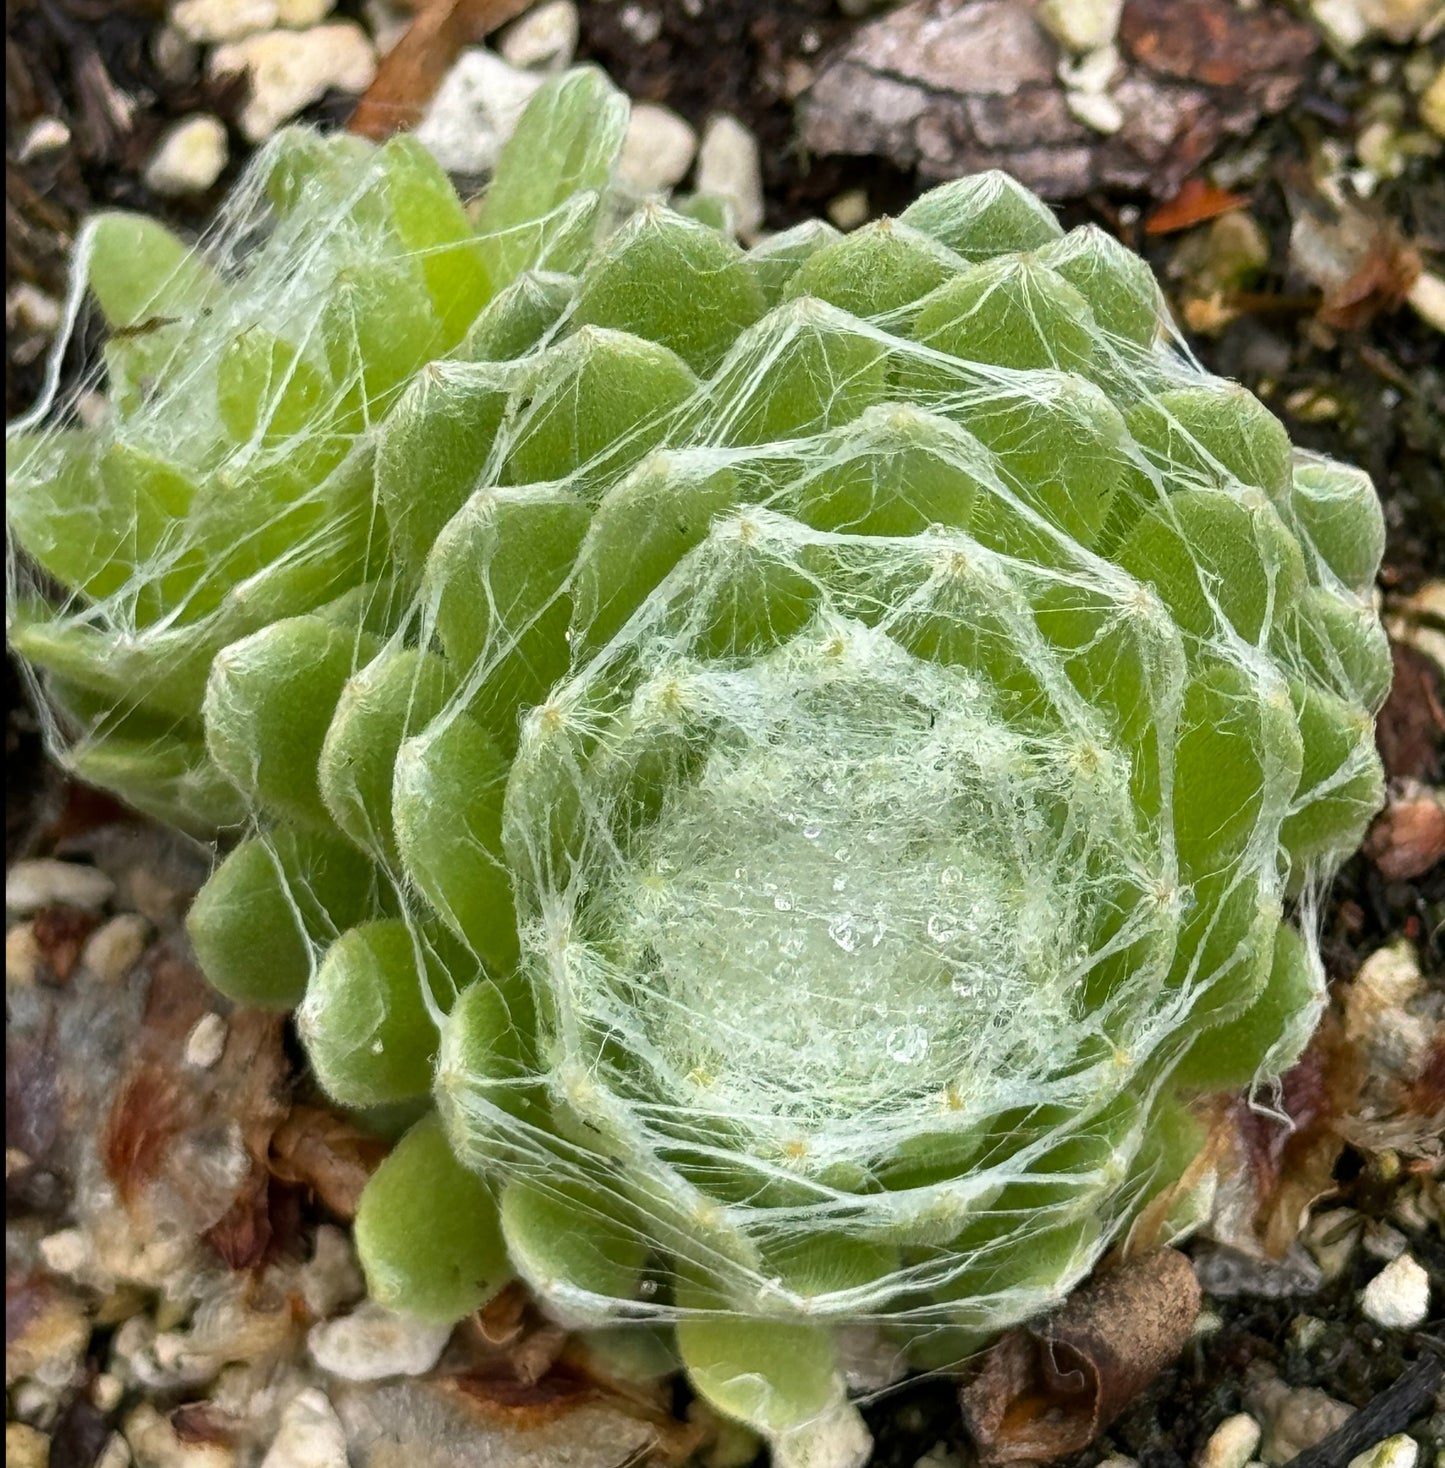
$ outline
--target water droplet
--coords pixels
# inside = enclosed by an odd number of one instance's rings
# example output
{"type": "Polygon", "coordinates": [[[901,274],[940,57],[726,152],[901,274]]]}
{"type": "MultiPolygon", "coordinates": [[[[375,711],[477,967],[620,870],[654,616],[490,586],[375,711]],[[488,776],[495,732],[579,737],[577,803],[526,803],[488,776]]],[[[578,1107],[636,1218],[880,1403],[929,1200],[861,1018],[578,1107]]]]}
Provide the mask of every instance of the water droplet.
{"type": "Polygon", "coordinates": [[[927,1033],[922,1026],[908,1025],[890,1031],[885,1040],[885,1048],[891,1059],[906,1064],[911,1064],[919,1060],[926,1054],[929,1042],[927,1033]]]}
{"type": "Polygon", "coordinates": [[[841,913],[831,919],[827,928],[829,938],[844,952],[851,953],[855,950],[858,940],[858,933],[855,916],[850,913],[841,913]]]}
{"type": "Polygon", "coordinates": [[[803,834],[806,839],[811,840],[817,840],[822,833],[822,828],[816,824],[809,824],[803,828],[803,834]]]}

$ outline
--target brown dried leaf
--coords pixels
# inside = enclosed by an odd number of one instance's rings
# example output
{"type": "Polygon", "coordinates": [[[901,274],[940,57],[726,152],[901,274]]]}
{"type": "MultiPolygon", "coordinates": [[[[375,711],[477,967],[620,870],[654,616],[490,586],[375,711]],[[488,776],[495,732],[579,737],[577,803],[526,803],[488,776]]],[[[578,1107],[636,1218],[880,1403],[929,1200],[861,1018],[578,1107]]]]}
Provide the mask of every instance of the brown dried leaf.
{"type": "Polygon", "coordinates": [[[349,131],[378,141],[416,124],[461,50],[527,9],[532,0],[423,0],[414,6],[415,16],[400,40],[382,60],[370,87],[359,101],[348,125],[349,131]]]}
{"type": "Polygon", "coordinates": [[[1393,220],[1373,210],[1350,202],[1334,209],[1310,187],[1299,189],[1291,199],[1293,216],[1290,238],[1291,266],[1322,293],[1317,315],[1325,326],[1352,331],[1366,327],[1377,315],[1400,307],[1421,273],[1422,263],[1418,252],[1406,242],[1393,220]]]}
{"type": "Polygon", "coordinates": [[[1254,1227],[1259,1244],[1270,1258],[1283,1259],[1297,1238],[1312,1203],[1334,1189],[1334,1168],[1344,1147],[1341,1123],[1357,1109],[1365,1078],[1360,1056],[1334,1011],[1328,1011],[1301,1059],[1281,1079],[1277,1108],[1267,1113],[1239,1101],[1234,1114],[1243,1154],[1251,1170],[1256,1196],[1254,1227]]]}
{"type": "Polygon", "coordinates": [[[1445,857],[1445,806],[1437,795],[1427,794],[1391,802],[1372,825],[1364,844],[1365,853],[1386,878],[1392,880],[1409,880],[1423,876],[1445,857]]]}
{"type": "Polygon", "coordinates": [[[363,1187],[390,1148],[387,1143],[358,1129],[353,1122],[325,1108],[300,1105],[293,1107],[270,1138],[268,1166],[272,1176],[282,1182],[311,1190],[338,1219],[353,1219],[363,1187]]]}
{"type": "Polygon", "coordinates": [[[1119,33],[1125,69],[1110,90],[1124,117],[1116,132],[1102,135],[1076,118],[1057,74],[1059,47],[1040,25],[1031,0],[914,0],[859,28],[842,50],[826,61],[802,103],[803,144],[819,154],[881,154],[932,179],[1000,167],[1047,197],[1077,197],[1102,186],[1146,190],[1160,198],[1171,198],[1226,136],[1247,132],[1263,114],[1281,109],[1301,86],[1318,37],[1275,3],[1247,13],[1225,0],[1127,0],[1119,33]]]}
{"type": "Polygon", "coordinates": [[[1246,207],[1250,202],[1247,196],[1226,191],[1197,176],[1187,180],[1176,194],[1153,211],[1145,220],[1145,232],[1152,235],[1161,235],[1180,231],[1227,213],[1246,207]]]}
{"type": "Polygon", "coordinates": [[[963,1414],[985,1468],[1000,1464],[1051,1461],[1084,1448],[1177,1356],[1187,1340],[1200,1308],[1200,1291],[1187,1257],[1166,1247],[1114,1267],[1081,1289],[1056,1315],[1038,1325],[1011,1331],[986,1353],[979,1374],[960,1392],[963,1414]]]}
{"type": "Polygon", "coordinates": [[[283,1018],[243,1009],[228,1016],[226,1042],[219,1062],[206,1070],[185,1063],[186,1040],[195,1024],[211,1011],[216,999],[194,968],[165,948],[153,951],[145,1010],[125,1075],[118,1088],[101,1138],[101,1158],[123,1204],[134,1215],[145,1215],[158,1208],[199,1237],[209,1237],[224,1258],[253,1263],[258,1241],[262,1253],[271,1231],[254,1212],[265,1200],[270,1138],[285,1115],[290,1068],[282,1046],[283,1018]],[[237,1137],[246,1156],[238,1170],[233,1157],[237,1137]]]}

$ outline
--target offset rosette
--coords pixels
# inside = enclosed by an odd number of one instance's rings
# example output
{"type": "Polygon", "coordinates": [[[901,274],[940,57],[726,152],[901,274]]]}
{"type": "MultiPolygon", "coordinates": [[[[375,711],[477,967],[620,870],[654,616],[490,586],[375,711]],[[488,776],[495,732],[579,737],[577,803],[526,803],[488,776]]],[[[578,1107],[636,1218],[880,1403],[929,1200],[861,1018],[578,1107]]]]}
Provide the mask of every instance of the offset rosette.
{"type": "Polygon", "coordinates": [[[1045,206],[1000,174],[957,181],[848,236],[806,225],[744,252],[720,229],[611,188],[626,108],[595,72],[543,87],[474,211],[414,145],[284,135],[231,208],[231,246],[194,254],[151,225],[111,215],[90,228],[85,280],[109,322],[106,411],[91,428],[66,419],[11,436],[11,642],[42,675],[63,753],[83,775],[193,832],[240,828],[189,920],[211,980],[236,1001],[293,1010],[319,1080],[339,1102],[412,1127],[366,1192],[357,1235],[375,1295],[432,1319],[460,1318],[517,1273],[618,1370],[663,1372],[680,1358],[697,1389],[796,1463],[861,1462],[867,1446],[846,1400],[836,1330],[863,1321],[923,1365],[956,1362],[990,1333],[1059,1300],[1144,1209],[1182,1230],[1200,1211],[1194,1097],[1279,1073],[1303,1048],[1322,1002],[1310,897],[1356,845],[1381,796],[1370,722],[1389,685],[1390,656],[1368,595],[1384,542],[1378,501],[1360,472],[1298,452],[1260,402],[1177,352],[1148,267],[1095,229],[1063,234],[1045,206]]]}

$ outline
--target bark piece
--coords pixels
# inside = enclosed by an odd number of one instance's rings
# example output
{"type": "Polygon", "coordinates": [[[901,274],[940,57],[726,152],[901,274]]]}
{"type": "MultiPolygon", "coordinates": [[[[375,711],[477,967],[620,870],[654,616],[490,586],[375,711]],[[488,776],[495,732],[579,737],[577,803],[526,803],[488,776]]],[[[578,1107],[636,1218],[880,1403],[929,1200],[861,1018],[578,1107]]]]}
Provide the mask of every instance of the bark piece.
{"type": "Polygon", "coordinates": [[[1372,825],[1364,844],[1364,851],[1384,877],[1393,881],[1414,879],[1424,875],[1445,858],[1445,804],[1429,793],[1391,802],[1372,825]]]}
{"type": "Polygon", "coordinates": [[[1248,131],[1263,114],[1281,109],[1300,88],[1318,37],[1273,3],[1249,13],[1224,0],[1127,0],[1119,35],[1124,72],[1110,90],[1124,117],[1119,130],[1105,137],[1074,116],[1057,73],[1060,49],[1040,24],[1030,0],[916,0],[860,28],[849,43],[823,66],[801,106],[804,145],[821,154],[881,154],[933,181],[987,168],[1002,168],[1047,197],[1076,197],[1101,186],[1141,189],[1169,199],[1225,137],[1248,131]]]}
{"type": "Polygon", "coordinates": [[[1188,1260],[1174,1249],[1162,1248],[1115,1266],[1079,1291],[1056,1315],[1037,1325],[1011,1331],[986,1353],[981,1371],[961,1392],[961,1406],[983,1465],[1051,1461],[1084,1448],[1178,1355],[1188,1338],[1200,1307],[1200,1290],[1188,1260]]]}

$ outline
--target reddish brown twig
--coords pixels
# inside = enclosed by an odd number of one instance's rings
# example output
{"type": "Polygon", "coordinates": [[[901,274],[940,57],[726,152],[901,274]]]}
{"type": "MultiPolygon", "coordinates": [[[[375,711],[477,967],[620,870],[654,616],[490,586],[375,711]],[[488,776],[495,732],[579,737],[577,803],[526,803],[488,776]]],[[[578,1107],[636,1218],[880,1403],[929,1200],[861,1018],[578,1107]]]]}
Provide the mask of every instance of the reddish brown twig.
{"type": "Polygon", "coordinates": [[[348,125],[349,131],[379,141],[418,122],[461,49],[478,41],[528,8],[533,0],[423,0],[405,34],[383,60],[370,87],[359,102],[348,125]]]}

